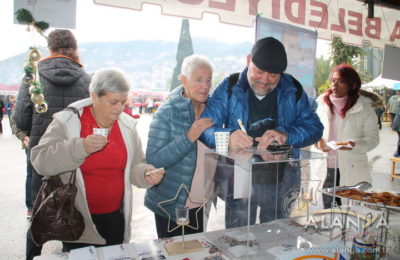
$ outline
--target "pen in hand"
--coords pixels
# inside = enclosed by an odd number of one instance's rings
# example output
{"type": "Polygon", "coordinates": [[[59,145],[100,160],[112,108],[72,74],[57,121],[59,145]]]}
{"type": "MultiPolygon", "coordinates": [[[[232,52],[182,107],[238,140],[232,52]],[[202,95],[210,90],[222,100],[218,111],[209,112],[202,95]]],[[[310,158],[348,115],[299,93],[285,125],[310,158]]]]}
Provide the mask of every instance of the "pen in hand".
{"type": "Polygon", "coordinates": [[[160,168],[158,168],[147,172],[146,171],[145,176],[147,176],[156,172],[161,171],[159,170],[164,170],[164,167],[160,168]]]}
{"type": "Polygon", "coordinates": [[[247,132],[245,128],[244,127],[243,123],[241,119],[238,119],[237,121],[240,128],[243,132],[247,134],[247,132]]]}

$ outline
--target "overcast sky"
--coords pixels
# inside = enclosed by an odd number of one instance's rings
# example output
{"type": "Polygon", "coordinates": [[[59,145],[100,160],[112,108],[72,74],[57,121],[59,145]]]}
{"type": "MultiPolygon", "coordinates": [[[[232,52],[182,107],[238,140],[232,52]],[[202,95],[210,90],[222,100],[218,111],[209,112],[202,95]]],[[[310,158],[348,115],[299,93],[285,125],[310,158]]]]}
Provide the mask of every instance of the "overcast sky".
{"type": "MultiPolygon", "coordinates": [[[[151,40],[161,40],[178,42],[179,38],[182,18],[171,16],[162,15],[160,6],[144,4],[143,11],[139,11],[95,5],[93,1],[85,0],[83,1],[77,1],[76,30],[72,30],[79,42],[110,41],[151,40]]],[[[13,6],[13,0],[0,0],[0,33],[2,37],[0,52],[0,61],[25,51],[32,45],[46,46],[45,39],[36,33],[26,32],[26,26],[13,24],[14,13],[13,6]]],[[[190,31],[192,37],[204,37],[230,43],[236,43],[246,41],[254,41],[255,36],[254,28],[223,24],[218,21],[218,16],[206,13],[203,20],[190,20],[190,31]]],[[[327,52],[328,48],[325,42],[318,41],[317,50],[317,57],[322,54],[327,52]]],[[[53,29],[51,27],[47,33],[53,29]]]]}

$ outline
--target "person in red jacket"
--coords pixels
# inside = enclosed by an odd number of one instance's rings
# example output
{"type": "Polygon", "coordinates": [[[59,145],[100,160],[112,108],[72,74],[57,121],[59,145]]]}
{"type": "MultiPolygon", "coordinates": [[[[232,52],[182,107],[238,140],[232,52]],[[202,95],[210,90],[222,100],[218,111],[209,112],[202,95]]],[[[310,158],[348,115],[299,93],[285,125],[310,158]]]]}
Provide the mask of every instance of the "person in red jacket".
{"type": "Polygon", "coordinates": [[[132,102],[130,98],[128,98],[124,106],[123,112],[124,112],[129,115],[135,119],[139,119],[140,118],[140,114],[136,113],[135,112],[132,108],[132,102]]]}

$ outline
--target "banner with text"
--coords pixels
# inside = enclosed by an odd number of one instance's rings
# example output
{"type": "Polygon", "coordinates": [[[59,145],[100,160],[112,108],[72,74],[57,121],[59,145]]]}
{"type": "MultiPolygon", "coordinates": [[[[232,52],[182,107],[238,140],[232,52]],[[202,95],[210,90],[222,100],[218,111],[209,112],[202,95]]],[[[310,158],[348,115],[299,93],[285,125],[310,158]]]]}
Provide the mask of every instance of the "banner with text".
{"type": "Polygon", "coordinates": [[[211,13],[219,15],[221,22],[232,24],[252,27],[257,15],[258,14],[263,17],[317,32],[320,39],[331,40],[333,36],[340,36],[345,43],[357,45],[362,45],[363,41],[369,41],[373,47],[379,48],[383,49],[385,44],[390,44],[400,46],[400,11],[375,5],[374,14],[375,18],[368,18],[368,8],[362,1],[354,0],[234,0],[114,0],[93,0],[97,4],[126,8],[137,10],[142,10],[142,5],[146,3],[160,5],[162,9],[163,14],[179,16],[188,18],[201,19],[204,13],[211,13]]]}

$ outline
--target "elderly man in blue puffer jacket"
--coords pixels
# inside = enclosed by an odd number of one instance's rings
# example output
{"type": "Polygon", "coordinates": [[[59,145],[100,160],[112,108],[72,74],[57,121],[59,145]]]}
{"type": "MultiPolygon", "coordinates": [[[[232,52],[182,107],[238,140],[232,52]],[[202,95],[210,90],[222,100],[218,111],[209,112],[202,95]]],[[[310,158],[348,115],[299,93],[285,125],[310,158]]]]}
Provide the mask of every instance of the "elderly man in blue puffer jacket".
{"type": "MultiPolygon", "coordinates": [[[[224,80],[217,88],[207,103],[207,107],[201,117],[213,119],[214,126],[206,130],[202,136],[202,141],[211,147],[215,147],[214,132],[219,131],[228,131],[230,134],[229,148],[248,148],[255,146],[259,149],[266,149],[271,143],[276,142],[280,144],[289,144],[296,148],[306,147],[318,141],[322,137],[323,127],[318,117],[309,104],[308,98],[301,85],[294,77],[284,72],[287,66],[287,59],[286,52],[282,43],[272,37],[267,37],[257,41],[253,47],[251,53],[247,58],[247,66],[240,74],[236,84],[232,84],[232,75],[224,80]],[[246,131],[240,131],[238,119],[242,120],[246,131]]],[[[261,222],[270,221],[277,217],[282,217],[279,209],[283,194],[290,188],[284,185],[277,187],[276,183],[284,183],[284,173],[288,172],[287,165],[277,164],[270,164],[269,168],[265,166],[253,166],[253,185],[256,179],[258,184],[252,188],[253,196],[258,195],[251,198],[252,210],[250,223],[254,223],[257,206],[261,207],[260,216],[261,222]],[[266,171],[270,173],[278,171],[281,172],[269,180],[264,176],[266,171]],[[277,188],[280,196],[273,197],[277,188]]],[[[227,197],[226,227],[242,226],[247,223],[246,212],[242,212],[244,217],[240,217],[239,207],[247,209],[242,200],[236,200],[227,197]]],[[[232,168],[217,167],[216,179],[221,176],[225,177],[233,174],[232,168]]],[[[300,181],[300,172],[295,170],[297,173],[296,181],[289,181],[292,186],[300,181]]]]}

